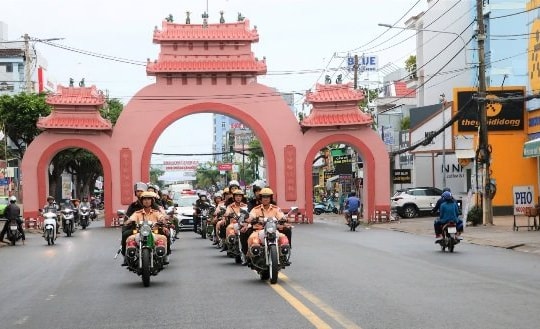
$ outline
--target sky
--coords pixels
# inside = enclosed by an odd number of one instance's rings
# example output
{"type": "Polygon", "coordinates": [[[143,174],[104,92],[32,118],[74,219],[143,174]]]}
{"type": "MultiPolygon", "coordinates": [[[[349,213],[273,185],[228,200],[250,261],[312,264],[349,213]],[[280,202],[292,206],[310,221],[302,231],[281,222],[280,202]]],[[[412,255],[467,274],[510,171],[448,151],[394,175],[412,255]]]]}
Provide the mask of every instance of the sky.
{"type": "MultiPolygon", "coordinates": [[[[185,22],[185,11],[191,11],[191,24],[202,23],[201,15],[208,7],[210,23],[218,23],[221,9],[227,22],[235,22],[239,11],[249,20],[252,27],[257,26],[260,39],[252,48],[256,57],[266,57],[268,72],[259,82],[284,92],[304,92],[313,88],[317,82],[323,83],[325,73],[335,78],[337,68],[346,67],[346,54],[377,55],[380,67],[390,62],[402,68],[407,57],[415,53],[415,39],[412,32],[378,26],[378,22],[403,27],[406,20],[426,9],[428,0],[266,0],[156,0],[152,1],[132,0],[95,0],[91,1],[67,0],[3,0],[0,12],[0,20],[8,25],[8,40],[19,40],[25,32],[35,39],[64,38],[59,44],[103,55],[123,58],[144,63],[149,57],[152,61],[158,57],[159,47],[152,43],[152,31],[171,13],[177,23],[185,22]],[[334,69],[324,73],[325,68],[334,69]]],[[[144,65],[128,64],[80,54],[36,42],[35,47],[47,59],[49,76],[56,82],[67,86],[71,76],[77,82],[84,77],[87,86],[94,85],[126,104],[137,91],[155,80],[146,76],[144,65]]],[[[154,148],[154,152],[172,153],[211,152],[212,136],[211,115],[200,114],[182,118],[165,130],[154,148]]],[[[360,83],[381,79],[380,73],[360,76],[360,83]]]]}

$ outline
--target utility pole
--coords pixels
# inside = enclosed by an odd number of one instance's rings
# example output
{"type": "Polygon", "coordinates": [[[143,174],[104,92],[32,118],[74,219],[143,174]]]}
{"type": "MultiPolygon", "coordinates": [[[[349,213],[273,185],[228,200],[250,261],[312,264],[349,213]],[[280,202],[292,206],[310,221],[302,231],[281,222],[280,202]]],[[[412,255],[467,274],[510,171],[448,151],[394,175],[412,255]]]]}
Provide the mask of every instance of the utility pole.
{"type": "MultiPolygon", "coordinates": [[[[447,182],[446,175],[447,177],[446,166],[446,129],[444,129],[442,133],[442,165],[443,171],[442,169],[443,177],[443,188],[447,187],[447,182]]],[[[446,102],[445,95],[443,92],[440,96],[441,105],[443,126],[446,124],[445,120],[446,102]]]]}
{"type": "Polygon", "coordinates": [[[492,209],[492,203],[490,163],[491,159],[490,149],[488,141],[488,131],[486,105],[485,101],[486,93],[485,60],[485,29],[483,17],[483,0],[476,0],[477,17],[478,31],[477,35],[478,49],[479,71],[478,76],[479,81],[478,92],[478,96],[481,100],[479,103],[480,130],[479,135],[479,143],[481,163],[483,163],[484,170],[483,189],[482,187],[483,223],[484,225],[493,224],[492,209]]]}
{"type": "Polygon", "coordinates": [[[24,62],[25,68],[25,92],[28,93],[32,93],[33,91],[32,79],[31,74],[31,68],[32,62],[29,43],[30,39],[29,35],[25,33],[23,37],[24,39],[24,54],[25,58],[24,62]]]}
{"type": "Polygon", "coordinates": [[[354,71],[354,89],[356,90],[358,86],[358,71],[359,67],[358,56],[356,53],[354,56],[354,63],[353,67],[354,71]]]}

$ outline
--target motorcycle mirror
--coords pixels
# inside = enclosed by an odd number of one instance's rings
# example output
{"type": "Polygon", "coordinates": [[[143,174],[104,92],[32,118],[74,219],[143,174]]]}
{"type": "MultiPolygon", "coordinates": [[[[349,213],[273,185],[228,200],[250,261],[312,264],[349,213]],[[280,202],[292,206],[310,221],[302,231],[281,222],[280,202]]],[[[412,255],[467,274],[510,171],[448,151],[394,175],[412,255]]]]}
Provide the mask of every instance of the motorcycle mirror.
{"type": "Polygon", "coordinates": [[[174,207],[178,207],[178,203],[174,203],[174,207]]]}

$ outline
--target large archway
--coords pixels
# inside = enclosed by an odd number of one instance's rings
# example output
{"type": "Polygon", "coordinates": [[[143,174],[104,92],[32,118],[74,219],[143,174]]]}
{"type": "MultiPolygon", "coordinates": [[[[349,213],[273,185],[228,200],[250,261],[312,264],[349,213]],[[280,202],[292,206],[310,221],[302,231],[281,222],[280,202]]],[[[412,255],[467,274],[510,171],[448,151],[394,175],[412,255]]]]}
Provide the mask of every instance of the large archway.
{"type": "Polygon", "coordinates": [[[317,86],[317,90],[308,96],[308,102],[315,103],[312,113],[300,124],[280,93],[276,89],[257,83],[257,76],[266,74],[266,61],[255,58],[251,50],[251,44],[259,39],[257,30],[250,28],[248,19],[240,22],[202,26],[162,21],[162,30],[154,30],[153,41],[161,46],[158,60],[147,63],[147,74],[156,78],[156,82],[145,87],[135,94],[124,108],[114,127],[99,116],[99,108],[104,102],[104,96],[94,87],[60,87],[57,93],[49,96],[48,101],[54,108],[50,116],[39,120],[38,127],[47,130],[30,144],[22,162],[24,181],[23,193],[25,217],[34,217],[47,193],[46,168],[53,154],[68,147],[83,147],[97,155],[103,166],[105,183],[105,225],[111,226],[114,209],[126,208],[134,199],[133,182],[148,181],[150,161],[153,148],[163,130],[180,118],[197,113],[218,113],[235,118],[249,125],[261,142],[267,166],[268,181],[275,192],[278,205],[286,209],[297,205],[310,219],[312,214],[311,191],[311,160],[320,147],[332,142],[345,142],[357,148],[365,158],[368,172],[366,179],[367,188],[366,213],[371,214],[375,208],[389,209],[389,161],[384,144],[370,126],[372,119],[358,108],[358,101],[364,96],[350,85],[317,86]],[[209,56],[198,56],[203,51],[209,56]]]}

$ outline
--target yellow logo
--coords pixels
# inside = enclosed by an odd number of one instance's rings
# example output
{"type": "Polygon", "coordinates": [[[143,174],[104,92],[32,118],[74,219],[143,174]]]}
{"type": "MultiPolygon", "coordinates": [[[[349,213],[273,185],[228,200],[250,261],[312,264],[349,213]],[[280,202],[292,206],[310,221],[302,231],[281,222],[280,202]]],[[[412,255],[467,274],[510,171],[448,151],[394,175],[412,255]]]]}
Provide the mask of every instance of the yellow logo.
{"type": "MultiPolygon", "coordinates": [[[[492,102],[488,102],[486,105],[486,115],[489,117],[493,117],[498,115],[502,110],[502,104],[500,103],[492,102]]],[[[487,96],[486,94],[486,99],[493,99],[497,98],[497,96],[488,94],[487,96]]]]}

